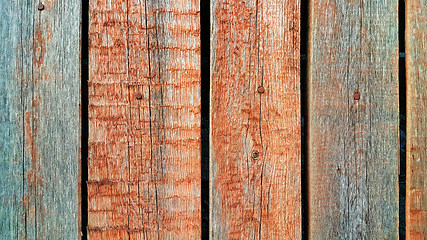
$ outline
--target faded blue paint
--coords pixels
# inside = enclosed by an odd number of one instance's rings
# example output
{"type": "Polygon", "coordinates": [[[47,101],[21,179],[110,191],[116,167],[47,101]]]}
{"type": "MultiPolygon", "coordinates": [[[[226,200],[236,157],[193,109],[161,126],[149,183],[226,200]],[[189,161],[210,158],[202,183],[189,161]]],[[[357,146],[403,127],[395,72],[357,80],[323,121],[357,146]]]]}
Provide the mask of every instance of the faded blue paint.
{"type": "Polygon", "coordinates": [[[80,32],[81,0],[71,0],[56,2],[45,6],[44,12],[37,9],[38,2],[27,0],[7,1],[1,0],[0,17],[0,184],[0,239],[80,239],[79,173],[80,159],[79,155],[80,143],[80,117],[79,113],[80,95],[80,32]]]}
{"type": "Polygon", "coordinates": [[[17,6],[15,2],[6,2],[2,0],[2,5],[7,4],[8,7],[4,7],[0,8],[0,74],[0,239],[19,239],[19,228],[22,226],[21,221],[22,214],[21,201],[23,195],[22,188],[22,162],[20,158],[19,159],[21,146],[19,136],[22,132],[20,125],[17,108],[17,97],[21,96],[18,91],[15,79],[15,64],[17,60],[17,55],[16,47],[18,43],[19,29],[19,20],[17,16],[17,6]]]}

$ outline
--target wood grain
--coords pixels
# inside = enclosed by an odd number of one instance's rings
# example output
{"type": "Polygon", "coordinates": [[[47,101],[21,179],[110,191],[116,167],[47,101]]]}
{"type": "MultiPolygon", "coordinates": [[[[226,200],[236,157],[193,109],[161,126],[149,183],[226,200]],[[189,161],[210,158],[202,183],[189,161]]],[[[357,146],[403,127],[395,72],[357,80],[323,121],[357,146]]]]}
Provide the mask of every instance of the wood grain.
{"type": "Polygon", "coordinates": [[[210,239],[301,239],[301,180],[300,147],[301,143],[300,112],[300,1],[255,0],[243,1],[218,0],[211,2],[211,71],[210,133],[210,239]],[[264,87],[258,91],[259,86],[264,87]]]}
{"type": "Polygon", "coordinates": [[[354,1],[342,0],[331,1],[325,0],[312,0],[310,7],[309,62],[308,80],[309,84],[309,217],[309,239],[398,239],[398,165],[399,161],[398,64],[398,0],[375,1],[367,0],[354,1]]]}
{"type": "Polygon", "coordinates": [[[89,239],[200,239],[201,228],[200,191],[201,177],[200,120],[200,49],[199,0],[171,1],[114,0],[110,2],[94,0],[90,2],[89,25],[89,59],[90,63],[89,78],[89,131],[88,232],[89,239]]]}
{"type": "Polygon", "coordinates": [[[422,240],[427,238],[427,183],[426,179],[427,169],[427,72],[427,0],[406,0],[406,55],[407,59],[406,63],[407,91],[407,155],[406,214],[406,239],[422,240]]]}
{"type": "Polygon", "coordinates": [[[2,2],[3,6],[0,10],[0,127],[0,239],[80,239],[80,233],[80,181],[80,115],[80,30],[81,2],[77,0],[57,1],[46,0],[43,11],[38,10],[38,1],[18,1],[2,2]]]}

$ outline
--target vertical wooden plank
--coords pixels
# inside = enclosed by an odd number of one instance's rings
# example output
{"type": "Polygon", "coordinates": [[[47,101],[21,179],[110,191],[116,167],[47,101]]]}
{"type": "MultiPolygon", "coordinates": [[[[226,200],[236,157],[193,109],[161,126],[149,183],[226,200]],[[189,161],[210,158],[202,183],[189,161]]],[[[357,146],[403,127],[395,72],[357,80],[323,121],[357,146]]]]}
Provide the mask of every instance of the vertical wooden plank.
{"type": "Polygon", "coordinates": [[[407,91],[407,162],[406,207],[406,239],[413,239],[419,240],[427,238],[427,183],[426,179],[427,169],[427,72],[427,0],[406,0],[406,48],[405,50],[407,59],[406,63],[407,91]]]}
{"type": "Polygon", "coordinates": [[[309,70],[308,74],[309,80],[309,239],[398,239],[398,164],[399,160],[398,67],[398,0],[373,1],[369,0],[350,1],[346,0],[312,0],[310,9],[309,70]]]}
{"type": "Polygon", "coordinates": [[[90,0],[89,58],[90,62],[89,79],[89,173],[88,190],[89,220],[88,233],[90,239],[200,239],[201,230],[200,189],[201,185],[200,96],[200,45],[199,0],[171,1],[115,0],[110,2],[90,0]]]}
{"type": "Polygon", "coordinates": [[[210,239],[301,239],[301,223],[300,132],[300,40],[300,2],[288,0],[244,1],[216,0],[211,3],[211,88],[210,111],[210,239]]]}
{"type": "Polygon", "coordinates": [[[21,89],[21,80],[16,76],[18,72],[16,64],[19,58],[18,52],[15,48],[21,43],[19,38],[22,24],[22,20],[18,21],[18,17],[17,13],[20,6],[17,3],[9,5],[11,8],[0,8],[0,38],[2,42],[0,46],[0,110],[1,114],[0,123],[0,214],[0,239],[18,239],[24,236],[22,229],[23,224],[22,217],[24,216],[23,199],[23,180],[24,175],[22,167],[23,162],[22,150],[24,146],[22,139],[23,130],[22,127],[22,119],[23,115],[20,109],[21,89]]]}
{"type": "Polygon", "coordinates": [[[18,0],[10,2],[1,2],[4,7],[0,9],[0,38],[2,43],[0,49],[0,166],[0,239],[80,239],[80,163],[80,44],[81,2],[77,0],[70,0],[58,2],[49,0],[43,2],[44,6],[38,6],[39,2],[18,0]]]}

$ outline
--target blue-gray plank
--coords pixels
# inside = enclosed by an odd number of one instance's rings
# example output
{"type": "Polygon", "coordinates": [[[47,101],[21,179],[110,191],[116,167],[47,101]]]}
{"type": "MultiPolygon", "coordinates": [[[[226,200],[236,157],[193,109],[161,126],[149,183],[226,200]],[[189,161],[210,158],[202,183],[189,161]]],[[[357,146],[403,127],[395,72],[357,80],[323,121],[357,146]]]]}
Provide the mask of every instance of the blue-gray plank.
{"type": "Polygon", "coordinates": [[[8,1],[2,0],[0,11],[0,180],[0,239],[80,239],[80,234],[80,134],[80,42],[81,0],[51,1],[43,2],[44,7],[39,6],[39,2],[24,0],[8,1]]]}
{"type": "Polygon", "coordinates": [[[308,224],[309,239],[394,239],[398,239],[398,199],[399,128],[398,43],[398,0],[362,0],[358,1],[338,0],[312,0],[310,4],[310,20],[308,66],[308,117],[308,224]]]}

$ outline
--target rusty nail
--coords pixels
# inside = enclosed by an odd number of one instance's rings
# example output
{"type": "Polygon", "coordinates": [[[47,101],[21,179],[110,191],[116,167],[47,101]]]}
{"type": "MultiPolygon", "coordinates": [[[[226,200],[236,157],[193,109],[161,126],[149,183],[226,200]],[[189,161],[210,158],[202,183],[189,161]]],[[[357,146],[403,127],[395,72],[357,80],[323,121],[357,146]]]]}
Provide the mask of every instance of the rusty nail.
{"type": "Polygon", "coordinates": [[[265,92],[265,88],[263,86],[259,86],[257,90],[259,94],[260,93],[261,94],[265,92]]]}
{"type": "Polygon", "coordinates": [[[142,99],[142,94],[139,92],[136,93],[136,98],[138,99],[142,99]]]}
{"type": "Polygon", "coordinates": [[[257,160],[258,159],[260,154],[258,150],[254,150],[253,149],[252,154],[251,156],[253,160],[257,160]]]}
{"type": "Polygon", "coordinates": [[[42,11],[43,9],[44,11],[44,7],[45,8],[43,3],[39,3],[38,6],[38,10],[42,11]]]}
{"type": "Polygon", "coordinates": [[[360,98],[360,94],[358,90],[355,90],[353,97],[354,97],[354,100],[359,100],[360,98]]]}

